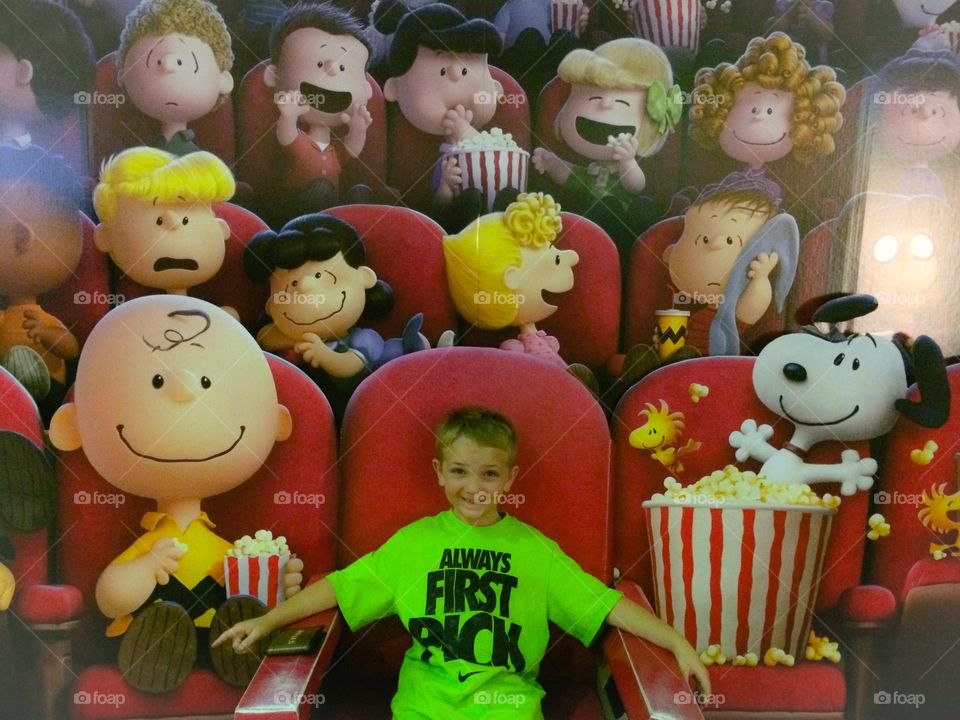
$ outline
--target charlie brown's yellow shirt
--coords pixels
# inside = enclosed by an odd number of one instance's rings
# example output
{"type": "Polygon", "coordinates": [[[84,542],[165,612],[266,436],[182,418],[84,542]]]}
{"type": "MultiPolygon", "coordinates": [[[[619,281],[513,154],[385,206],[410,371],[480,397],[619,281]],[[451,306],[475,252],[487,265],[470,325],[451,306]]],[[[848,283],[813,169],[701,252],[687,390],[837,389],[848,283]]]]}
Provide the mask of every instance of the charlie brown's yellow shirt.
{"type": "Polygon", "coordinates": [[[541,720],[540,702],[544,692],[536,677],[549,640],[549,621],[589,645],[622,595],[585,572],[552,541],[536,529],[506,514],[492,526],[468,526],[450,510],[403,527],[378,549],[328,577],[345,620],[353,631],[376,619],[397,614],[414,640],[401,667],[398,690],[391,704],[394,720],[541,720]]]}
{"type": "MultiPolygon", "coordinates": [[[[209,576],[219,585],[224,585],[223,558],[233,545],[211,531],[215,526],[204,511],[183,530],[170,515],[158,512],[146,512],[141,520],[141,527],[148,532],[138,538],[131,546],[115,559],[115,564],[135,560],[149,553],[153,545],[162,538],[172,538],[187,545],[188,549],[179,562],[178,571],[172,575],[189,590],[209,576]]],[[[133,619],[132,614],[115,618],[105,633],[110,637],[121,635],[126,631],[133,619]]],[[[194,621],[196,627],[209,627],[216,609],[210,609],[194,621]]]]}

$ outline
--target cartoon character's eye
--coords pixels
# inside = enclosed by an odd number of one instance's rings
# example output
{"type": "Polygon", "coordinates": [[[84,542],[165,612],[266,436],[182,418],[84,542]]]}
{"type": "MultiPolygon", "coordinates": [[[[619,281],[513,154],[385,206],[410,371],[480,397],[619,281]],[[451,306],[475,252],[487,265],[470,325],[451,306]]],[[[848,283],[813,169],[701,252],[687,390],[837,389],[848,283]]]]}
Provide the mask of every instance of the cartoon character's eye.
{"type": "Polygon", "coordinates": [[[929,259],[933,254],[933,243],[931,238],[925,234],[919,233],[914,236],[911,240],[911,251],[914,257],[924,260],[929,259]]]}
{"type": "Polygon", "coordinates": [[[555,257],[555,265],[559,266],[561,262],[561,259],[559,254],[558,253],[555,257]]]}
{"type": "Polygon", "coordinates": [[[186,226],[189,222],[189,218],[186,216],[185,215],[182,221],[182,225],[186,226]]]}
{"type": "Polygon", "coordinates": [[[317,63],[317,67],[322,69],[324,65],[324,61],[320,61],[317,63]]]}
{"type": "Polygon", "coordinates": [[[768,108],[767,109],[767,115],[769,116],[773,115],[774,111],[772,107],[768,108]]]}
{"type": "Polygon", "coordinates": [[[177,65],[180,66],[184,65],[183,64],[182,60],[180,59],[177,60],[177,65]]]}
{"type": "Polygon", "coordinates": [[[854,371],[858,370],[860,366],[860,360],[855,358],[852,364],[852,368],[854,371]]]}
{"type": "Polygon", "coordinates": [[[297,287],[298,285],[298,281],[294,280],[291,284],[293,287],[297,287]]]}
{"type": "Polygon", "coordinates": [[[462,68],[461,73],[462,76],[466,76],[468,73],[468,72],[467,68],[462,68]]]}
{"type": "Polygon", "coordinates": [[[755,106],[752,109],[752,114],[756,115],[759,114],[759,108],[755,106]]]}
{"type": "Polygon", "coordinates": [[[345,71],[345,65],[341,64],[339,67],[339,69],[341,72],[345,71]]]}
{"type": "Polygon", "coordinates": [[[884,263],[892,260],[896,257],[900,243],[894,235],[888,234],[882,236],[876,241],[873,252],[875,259],[879,262],[884,263]]]}
{"type": "Polygon", "coordinates": [[[836,367],[837,366],[841,365],[845,357],[845,353],[841,353],[834,359],[833,363],[836,367]]]}
{"type": "Polygon", "coordinates": [[[733,238],[729,236],[726,239],[727,246],[728,245],[733,245],[734,243],[733,238]]]}
{"type": "Polygon", "coordinates": [[[212,383],[209,377],[205,376],[201,376],[201,385],[204,389],[208,389],[211,387],[212,383]]]}
{"type": "Polygon", "coordinates": [[[440,73],[441,76],[446,76],[446,68],[441,68],[440,73]]]}
{"type": "Polygon", "coordinates": [[[701,235],[696,238],[695,243],[696,244],[702,241],[703,245],[707,245],[708,243],[708,239],[706,235],[701,235]]]}
{"type": "Polygon", "coordinates": [[[163,224],[163,218],[161,217],[157,217],[156,221],[156,225],[158,226],[162,226],[163,224]]]}
{"type": "Polygon", "coordinates": [[[162,375],[157,374],[152,377],[152,384],[154,388],[159,389],[163,387],[165,381],[162,375]]]}
{"type": "Polygon", "coordinates": [[[316,272],[315,275],[315,279],[321,279],[322,275],[322,273],[320,272],[316,272]]]}

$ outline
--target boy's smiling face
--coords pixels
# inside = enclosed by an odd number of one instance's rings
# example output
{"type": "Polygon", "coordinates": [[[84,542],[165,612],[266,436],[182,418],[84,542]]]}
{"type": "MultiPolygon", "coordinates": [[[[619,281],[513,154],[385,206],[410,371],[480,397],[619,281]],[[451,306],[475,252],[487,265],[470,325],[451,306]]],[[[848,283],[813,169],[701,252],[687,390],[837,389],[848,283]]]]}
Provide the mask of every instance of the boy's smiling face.
{"type": "Polygon", "coordinates": [[[215,108],[221,96],[229,94],[233,88],[233,79],[228,71],[221,71],[210,46],[198,38],[178,33],[163,36],[151,35],[144,36],[131,45],[118,73],[120,83],[135,106],[144,114],[163,123],[189,123],[206,115],[215,108]]]}
{"type": "Polygon", "coordinates": [[[521,267],[512,266],[506,270],[504,277],[505,284],[518,298],[518,313],[514,323],[517,326],[544,320],[555,312],[557,307],[547,302],[543,296],[543,292],[560,293],[568,291],[574,286],[574,274],[572,269],[579,261],[579,255],[573,250],[560,250],[552,244],[541,248],[520,247],[521,267]]]}
{"type": "Polygon", "coordinates": [[[647,91],[642,89],[629,90],[606,89],[590,85],[573,84],[570,95],[558,114],[557,127],[560,135],[569,147],[582,156],[592,160],[613,160],[613,149],[607,145],[609,136],[617,137],[622,134],[636,135],[643,119],[647,91]]]}
{"type": "Polygon", "coordinates": [[[944,90],[940,91],[912,93],[904,88],[890,94],[894,101],[881,106],[880,115],[879,138],[883,147],[892,158],[915,165],[938,159],[952,153],[960,144],[960,105],[957,97],[944,90]]]}
{"type": "Polygon", "coordinates": [[[303,118],[310,124],[332,127],[342,125],[341,115],[348,112],[354,105],[364,105],[373,94],[364,70],[370,54],[363,43],[350,35],[332,35],[316,28],[300,28],[289,35],[284,41],[280,52],[279,65],[268,67],[266,82],[280,91],[300,91],[312,108],[303,118]]]}
{"type": "Polygon", "coordinates": [[[769,163],[781,159],[790,153],[794,144],[791,136],[794,104],[794,97],[790,92],[782,90],[767,90],[755,83],[747,82],[736,92],[733,105],[729,112],[718,138],[719,145],[730,158],[753,165],[769,163]]]}
{"type": "Polygon", "coordinates": [[[500,519],[497,505],[501,496],[508,492],[516,477],[519,469],[512,461],[507,451],[497,447],[479,444],[471,438],[462,435],[442,450],[442,458],[433,460],[434,470],[455,515],[465,523],[478,526],[492,525],[500,519]]]}
{"type": "Polygon", "coordinates": [[[216,217],[210,205],[186,201],[166,203],[135,198],[118,197],[117,212],[113,219],[98,226],[95,236],[98,249],[109,254],[122,273],[144,286],[170,291],[181,291],[207,281],[220,270],[225,256],[225,240],[230,237],[230,228],[225,221],[216,217]]]}
{"type": "Polygon", "coordinates": [[[74,402],[60,408],[51,422],[51,439],[62,450],[83,449],[92,466],[111,484],[130,494],[161,500],[201,498],[225,492],[247,480],[262,465],[276,441],[290,436],[290,415],[278,401],[273,378],[263,353],[243,327],[221,309],[199,300],[160,294],[131,301],[108,313],[93,330],[82,352],[77,373],[74,402]]]}
{"type": "Polygon", "coordinates": [[[364,312],[366,301],[366,292],[378,282],[374,271],[366,266],[352,267],[339,251],[334,257],[324,261],[309,261],[294,269],[275,268],[270,278],[271,290],[266,309],[278,330],[290,338],[297,339],[306,333],[314,333],[326,341],[344,337],[357,323],[364,312]]]}

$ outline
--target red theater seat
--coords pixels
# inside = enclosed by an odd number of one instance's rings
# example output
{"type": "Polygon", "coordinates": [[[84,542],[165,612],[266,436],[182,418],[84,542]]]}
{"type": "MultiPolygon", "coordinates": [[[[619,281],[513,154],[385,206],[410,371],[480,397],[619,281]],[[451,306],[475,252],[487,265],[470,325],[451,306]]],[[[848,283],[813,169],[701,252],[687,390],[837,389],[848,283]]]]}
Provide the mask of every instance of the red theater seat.
{"type": "MultiPolygon", "coordinates": [[[[55,718],[110,718],[228,716],[268,705],[277,712],[295,713],[315,685],[339,634],[339,617],[333,611],[323,616],[329,635],[317,655],[266,659],[244,695],[241,689],[224,684],[210,670],[194,669],[183,686],[168,695],[150,695],[131,688],[120,676],[114,653],[104,636],[106,621],[97,608],[93,591],[100,572],[137,537],[140,517],[152,507],[148,500],[120,493],[93,470],[81,451],[59,455],[59,524],[62,534],[57,560],[57,577],[63,585],[36,589],[46,593],[46,617],[32,617],[31,628],[55,638],[54,651],[45,653],[43,679],[59,679],[66,687],[44,687],[44,697],[65,700],[67,706],[57,708],[55,718]],[[83,606],[69,623],[54,624],[63,617],[55,595],[70,596],[68,587],[82,594],[83,606]],[[75,495],[121,495],[124,502],[78,504],[75,495]],[[85,702],[87,698],[119,697],[123,702],[85,702]]],[[[336,438],[331,411],[320,391],[305,375],[285,361],[268,355],[280,402],[288,407],[293,419],[293,436],[276,446],[262,469],[244,484],[203,504],[217,524],[217,533],[229,540],[265,527],[287,536],[291,549],[304,560],[306,573],[315,576],[329,571],[334,566],[337,496],[336,438]],[[317,497],[317,502],[293,503],[277,499],[280,494],[317,497]]],[[[308,717],[288,713],[282,717],[308,717]]]]}
{"type": "MultiPolygon", "coordinates": [[[[663,479],[672,474],[685,486],[731,463],[737,464],[727,438],[747,418],[772,425],[776,431],[771,443],[778,447],[790,437],[791,425],[765,408],[753,393],[751,375],[756,359],[743,357],[708,357],[676,363],[653,372],[631,388],[618,405],[612,422],[614,483],[614,560],[622,575],[639,583],[648,597],[654,597],[654,569],[642,503],[663,490],[663,479]],[[683,456],[684,471],[672,473],[648,454],[629,445],[628,434],[646,421],[639,414],[648,402],[658,407],[662,398],[671,410],[685,413],[682,443],[691,438],[703,444],[697,452],[683,456]],[[694,405],[688,389],[693,382],[709,387],[709,394],[694,405]]],[[[711,666],[713,693],[724,696],[724,704],[708,713],[709,718],[780,718],[796,712],[798,717],[842,720],[847,694],[856,697],[860,689],[846,680],[840,667],[828,661],[812,662],[799,659],[795,668],[711,666]]],[[[833,527],[822,568],[819,597],[814,608],[814,626],[818,633],[841,643],[840,649],[851,678],[861,662],[860,654],[849,646],[837,620],[862,620],[859,616],[844,618],[839,606],[843,593],[860,589],[869,499],[863,492],[844,498],[833,527]]],[[[845,444],[827,443],[813,447],[808,462],[837,462],[845,444]]],[[[816,492],[839,494],[838,486],[817,485],[816,492]]],[[[863,456],[870,454],[866,443],[850,444],[863,456]]],[[[752,463],[739,465],[744,469],[759,469],[752,463]]]]}
{"type": "MultiPolygon", "coordinates": [[[[434,453],[433,430],[448,411],[464,405],[482,405],[506,414],[515,425],[521,440],[518,461],[522,473],[512,490],[524,499],[504,509],[543,531],[588,572],[610,583],[612,576],[610,533],[609,434],[601,407],[581,384],[566,373],[521,355],[483,348],[454,348],[416,353],[391,362],[361,384],[348,406],[342,434],[342,497],[339,558],[341,568],[382,544],[400,527],[448,507],[429,465],[434,453]]],[[[346,637],[336,671],[346,679],[329,683],[328,716],[339,720],[387,716],[389,698],[395,690],[401,657],[411,641],[394,617],[346,637]]],[[[631,717],[644,718],[668,708],[676,719],[701,717],[696,707],[677,708],[672,694],[689,688],[677,675],[669,654],[612,630],[602,644],[631,717]]],[[[539,677],[547,691],[544,709],[546,718],[602,718],[597,692],[594,658],[577,642],[555,631],[539,677]]],[[[639,599],[637,586],[627,582],[623,589],[639,599]]]]}

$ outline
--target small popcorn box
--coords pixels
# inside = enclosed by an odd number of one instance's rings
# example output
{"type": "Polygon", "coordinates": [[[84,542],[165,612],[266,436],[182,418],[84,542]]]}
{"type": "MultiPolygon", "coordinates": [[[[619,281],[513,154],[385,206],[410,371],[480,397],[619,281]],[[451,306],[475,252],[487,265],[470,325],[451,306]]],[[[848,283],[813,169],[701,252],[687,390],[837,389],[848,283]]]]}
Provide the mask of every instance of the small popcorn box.
{"type": "Polygon", "coordinates": [[[480,190],[484,196],[487,212],[492,212],[497,193],[505,188],[512,187],[522,193],[526,191],[528,177],[529,153],[521,149],[489,149],[487,150],[453,150],[451,154],[456,157],[461,173],[461,190],[474,189],[480,190]]]}
{"type": "Polygon", "coordinates": [[[835,509],[811,506],[787,506],[726,503],[720,506],[691,503],[680,505],[666,501],[654,500],[643,502],[654,563],[654,592],[657,612],[664,621],[686,637],[699,653],[716,644],[728,659],[751,652],[759,655],[773,646],[799,658],[804,656],[835,509]]]}
{"type": "Polygon", "coordinates": [[[255,596],[271,610],[285,599],[282,581],[290,555],[262,554],[255,556],[235,556],[229,555],[224,558],[224,578],[228,598],[240,595],[255,596]]]}
{"type": "Polygon", "coordinates": [[[568,31],[577,34],[577,23],[581,13],[583,5],[582,0],[553,0],[551,4],[551,32],[564,31],[568,31]]]}
{"type": "Polygon", "coordinates": [[[684,48],[695,54],[698,52],[702,10],[700,0],[639,0],[633,7],[635,34],[663,48],[676,47],[684,48]]]}
{"type": "Polygon", "coordinates": [[[941,27],[941,32],[948,41],[951,52],[956,55],[960,55],[960,30],[954,29],[948,29],[942,26],[941,27]]]}

